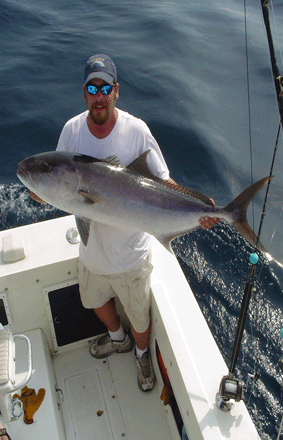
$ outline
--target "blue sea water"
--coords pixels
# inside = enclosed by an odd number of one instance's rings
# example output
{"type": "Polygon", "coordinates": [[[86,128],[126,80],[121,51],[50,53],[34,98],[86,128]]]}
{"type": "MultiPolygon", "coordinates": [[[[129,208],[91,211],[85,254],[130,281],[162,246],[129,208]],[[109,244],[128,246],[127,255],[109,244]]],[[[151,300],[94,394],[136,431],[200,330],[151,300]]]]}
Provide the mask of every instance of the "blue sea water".
{"type": "MultiPolygon", "coordinates": [[[[35,153],[55,149],[62,126],[67,120],[85,109],[82,92],[83,69],[88,56],[98,52],[107,52],[117,62],[120,96],[117,106],[145,120],[159,143],[174,179],[180,183],[198,190],[214,198],[217,205],[226,205],[254,180],[268,176],[279,120],[265,32],[258,0],[247,0],[246,5],[246,35],[244,3],[239,0],[216,1],[152,0],[118,0],[114,3],[109,0],[31,0],[24,2],[17,0],[1,0],[0,94],[1,98],[0,131],[1,160],[0,183],[1,230],[58,216],[64,214],[49,206],[40,206],[31,200],[16,176],[17,162],[35,153]]],[[[281,136],[263,225],[262,242],[274,258],[270,260],[261,255],[256,272],[256,294],[251,304],[236,374],[246,382],[249,373],[259,372],[259,380],[248,388],[246,403],[262,439],[276,439],[283,408],[279,362],[282,352],[280,333],[283,324],[282,291],[283,279],[282,224],[283,177],[281,172],[283,159],[281,136]]],[[[250,269],[249,258],[252,249],[228,224],[220,223],[209,231],[198,230],[175,241],[174,250],[189,281],[206,319],[225,359],[229,363],[241,300],[250,269]]],[[[280,44],[283,40],[283,5],[277,0],[273,3],[276,21],[271,17],[279,70],[283,72],[280,44]]],[[[264,195],[262,190],[249,210],[249,222],[257,231],[264,195]]]]}

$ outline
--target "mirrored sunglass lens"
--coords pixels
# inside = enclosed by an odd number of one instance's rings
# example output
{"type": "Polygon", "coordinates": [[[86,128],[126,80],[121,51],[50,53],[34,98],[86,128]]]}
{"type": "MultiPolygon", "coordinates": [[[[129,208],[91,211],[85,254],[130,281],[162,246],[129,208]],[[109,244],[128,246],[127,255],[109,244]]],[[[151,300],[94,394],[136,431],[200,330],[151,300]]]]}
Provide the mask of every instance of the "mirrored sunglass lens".
{"type": "Polygon", "coordinates": [[[92,85],[88,85],[87,88],[88,93],[93,94],[91,95],[95,95],[97,93],[98,89],[97,87],[92,85]]]}
{"type": "Polygon", "coordinates": [[[110,85],[105,85],[101,87],[101,90],[102,94],[107,95],[111,92],[112,88],[112,86],[110,85]]]}

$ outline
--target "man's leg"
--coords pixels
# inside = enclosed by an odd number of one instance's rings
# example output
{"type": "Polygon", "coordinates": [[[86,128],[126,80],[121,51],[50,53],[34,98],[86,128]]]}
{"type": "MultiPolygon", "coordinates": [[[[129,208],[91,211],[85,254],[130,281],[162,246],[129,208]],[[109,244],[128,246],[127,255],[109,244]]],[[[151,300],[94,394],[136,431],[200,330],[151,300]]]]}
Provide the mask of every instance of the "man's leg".
{"type": "Polygon", "coordinates": [[[150,283],[150,276],[152,269],[149,259],[145,259],[140,265],[112,280],[112,286],[124,307],[126,313],[131,323],[131,333],[136,344],[135,353],[136,361],[138,372],[138,382],[139,388],[143,391],[149,391],[153,389],[156,380],[151,359],[150,352],[148,345],[150,332],[150,304],[151,300],[150,283]]]}
{"type": "Polygon", "coordinates": [[[118,317],[115,309],[115,305],[113,299],[110,299],[108,302],[101,307],[93,309],[95,313],[107,328],[108,330],[112,332],[116,332],[120,327],[120,321],[118,317]]]}
{"type": "Polygon", "coordinates": [[[108,277],[103,276],[92,273],[79,261],[79,284],[82,303],[85,308],[92,308],[100,320],[107,328],[110,334],[105,334],[96,338],[90,348],[91,355],[97,358],[103,358],[108,356],[115,352],[121,353],[131,351],[134,345],[132,340],[129,335],[125,335],[123,328],[120,325],[120,321],[116,313],[113,298],[114,292],[109,282],[108,277]]]}
{"type": "Polygon", "coordinates": [[[147,348],[148,344],[149,337],[150,333],[150,324],[147,330],[145,332],[141,333],[136,332],[132,325],[131,326],[131,331],[136,344],[139,350],[144,350],[147,348]]]}
{"type": "Polygon", "coordinates": [[[156,379],[148,346],[148,342],[150,333],[150,324],[145,332],[141,333],[136,332],[131,324],[131,329],[136,345],[135,352],[136,362],[138,373],[138,385],[142,392],[151,391],[154,387],[156,379]]]}
{"type": "MultiPolygon", "coordinates": [[[[120,321],[117,315],[114,302],[111,298],[106,304],[99,308],[93,309],[98,318],[100,319],[110,332],[117,332],[120,327],[120,321]]],[[[150,332],[150,324],[146,331],[142,333],[138,333],[131,324],[131,332],[137,347],[141,350],[147,349],[150,332]]]]}
{"type": "Polygon", "coordinates": [[[115,352],[123,353],[124,352],[128,352],[132,350],[134,344],[130,337],[126,334],[121,326],[120,321],[115,309],[115,304],[112,298],[107,303],[102,306],[98,308],[93,309],[98,318],[104,323],[108,330],[109,334],[103,335],[97,338],[92,345],[90,349],[90,353],[97,358],[103,358],[108,356],[115,352]]]}

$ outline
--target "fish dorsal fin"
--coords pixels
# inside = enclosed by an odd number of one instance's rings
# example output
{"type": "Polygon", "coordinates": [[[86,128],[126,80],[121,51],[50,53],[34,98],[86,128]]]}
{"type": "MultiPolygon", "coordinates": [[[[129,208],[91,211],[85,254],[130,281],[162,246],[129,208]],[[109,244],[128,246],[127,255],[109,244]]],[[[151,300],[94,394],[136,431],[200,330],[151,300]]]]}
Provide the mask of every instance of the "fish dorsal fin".
{"type": "Polygon", "coordinates": [[[92,156],[85,155],[83,154],[75,153],[73,157],[73,161],[75,162],[82,163],[90,164],[100,162],[105,162],[109,164],[116,165],[120,165],[120,162],[116,155],[110,155],[104,159],[99,159],[92,156]]]}
{"type": "Polygon", "coordinates": [[[210,198],[203,194],[199,192],[170,181],[161,179],[155,176],[150,170],[146,162],[146,158],[150,150],[148,150],[143,153],[136,159],[127,167],[130,171],[141,175],[150,179],[158,183],[171,189],[188,195],[203,202],[204,203],[214,207],[214,203],[210,198]]]}
{"type": "Polygon", "coordinates": [[[146,159],[146,158],[148,154],[151,150],[147,150],[144,152],[130,164],[127,167],[127,169],[134,173],[141,175],[155,181],[161,180],[156,177],[150,170],[147,164],[146,159]]]}

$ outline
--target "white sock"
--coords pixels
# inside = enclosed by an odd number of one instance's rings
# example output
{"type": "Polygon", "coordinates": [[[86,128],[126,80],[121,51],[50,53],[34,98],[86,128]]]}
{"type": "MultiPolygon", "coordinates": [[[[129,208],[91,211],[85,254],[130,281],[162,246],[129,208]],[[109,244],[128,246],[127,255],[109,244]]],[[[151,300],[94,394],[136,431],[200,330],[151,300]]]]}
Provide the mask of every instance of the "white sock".
{"type": "Polygon", "coordinates": [[[145,348],[147,349],[141,350],[136,346],[136,355],[138,358],[142,358],[143,354],[148,351],[148,347],[145,348]]]}
{"type": "Polygon", "coordinates": [[[111,340],[115,341],[120,342],[124,341],[125,337],[125,333],[123,328],[121,324],[120,323],[120,327],[117,331],[113,332],[112,332],[108,330],[111,340]]]}

